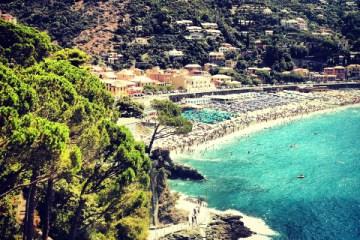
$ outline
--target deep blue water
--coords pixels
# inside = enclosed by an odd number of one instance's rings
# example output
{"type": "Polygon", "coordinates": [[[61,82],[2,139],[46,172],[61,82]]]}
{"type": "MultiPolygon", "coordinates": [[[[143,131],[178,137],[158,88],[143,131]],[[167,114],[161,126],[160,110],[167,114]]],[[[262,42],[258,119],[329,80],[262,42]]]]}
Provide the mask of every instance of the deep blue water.
{"type": "Polygon", "coordinates": [[[179,160],[196,168],[206,175],[208,181],[200,183],[177,181],[170,181],[172,189],[194,196],[201,196],[207,199],[210,207],[221,209],[236,209],[247,214],[264,219],[271,228],[280,233],[275,239],[353,240],[360,239],[360,108],[352,108],[335,113],[318,116],[280,126],[257,133],[245,138],[235,138],[220,146],[203,151],[196,152],[190,156],[184,156],[179,160]],[[296,178],[301,174],[305,174],[304,180],[296,178]]]}

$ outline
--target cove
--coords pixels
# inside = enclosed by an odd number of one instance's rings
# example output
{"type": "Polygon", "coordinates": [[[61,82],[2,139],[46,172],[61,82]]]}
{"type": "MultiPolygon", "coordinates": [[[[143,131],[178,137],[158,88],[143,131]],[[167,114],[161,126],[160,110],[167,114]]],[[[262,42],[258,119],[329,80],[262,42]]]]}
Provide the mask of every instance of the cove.
{"type": "Polygon", "coordinates": [[[196,168],[207,177],[208,181],[202,182],[178,181],[169,181],[172,189],[195,197],[199,196],[205,198],[210,206],[220,210],[235,209],[246,214],[261,218],[280,235],[274,239],[291,239],[341,240],[360,239],[360,108],[350,108],[329,114],[320,115],[261,131],[246,137],[235,137],[225,142],[219,141],[218,145],[186,155],[179,156],[176,160],[196,168]],[[296,177],[303,174],[306,178],[300,179],[296,177]]]}

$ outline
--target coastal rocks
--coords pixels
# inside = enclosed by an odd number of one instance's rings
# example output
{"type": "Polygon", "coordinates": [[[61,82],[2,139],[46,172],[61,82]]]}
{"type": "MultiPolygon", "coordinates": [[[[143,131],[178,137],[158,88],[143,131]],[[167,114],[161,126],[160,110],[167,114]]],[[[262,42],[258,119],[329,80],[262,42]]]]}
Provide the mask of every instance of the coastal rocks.
{"type": "Polygon", "coordinates": [[[203,240],[202,236],[195,230],[193,231],[183,231],[171,234],[166,236],[162,238],[159,239],[162,240],[203,240]]]}
{"type": "Polygon", "coordinates": [[[244,238],[249,237],[252,235],[252,231],[248,228],[244,226],[244,224],[241,220],[241,216],[225,215],[214,215],[213,220],[208,226],[206,232],[207,239],[228,240],[236,240],[240,238],[244,238]]]}
{"type": "Polygon", "coordinates": [[[152,157],[154,164],[157,168],[164,168],[168,173],[168,178],[175,180],[173,179],[189,180],[198,181],[205,180],[205,177],[199,172],[195,169],[188,166],[181,165],[173,162],[174,161],[170,158],[170,154],[169,150],[155,149],[152,153],[151,159],[152,157]]]}
{"type": "MultiPolygon", "coordinates": [[[[212,216],[212,220],[206,228],[205,230],[206,234],[206,239],[217,240],[237,240],[240,238],[245,238],[250,237],[253,233],[249,228],[245,227],[243,222],[241,220],[242,216],[227,215],[229,214],[223,215],[219,215],[215,214],[212,216]]],[[[201,236],[199,227],[188,231],[183,231],[171,234],[160,239],[162,240],[201,240],[205,239],[201,236]]]]}
{"type": "Polygon", "coordinates": [[[204,176],[195,169],[188,166],[181,165],[177,164],[174,164],[169,172],[169,179],[174,179],[189,180],[198,181],[205,180],[204,176]]]}

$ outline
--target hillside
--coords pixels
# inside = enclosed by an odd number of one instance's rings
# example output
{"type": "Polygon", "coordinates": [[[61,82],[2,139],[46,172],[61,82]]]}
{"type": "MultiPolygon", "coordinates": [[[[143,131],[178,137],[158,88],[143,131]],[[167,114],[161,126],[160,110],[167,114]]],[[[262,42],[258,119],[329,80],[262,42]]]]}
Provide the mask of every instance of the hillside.
{"type": "Polygon", "coordinates": [[[241,74],[248,66],[266,66],[278,71],[291,70],[294,66],[320,70],[323,66],[359,62],[360,39],[360,29],[359,2],[353,1],[297,0],[291,1],[277,0],[267,1],[245,0],[199,0],[189,1],[183,0],[173,1],[153,0],[111,1],[70,1],[45,0],[27,1],[14,0],[4,4],[0,4],[0,8],[14,14],[22,21],[48,31],[62,46],[76,46],[105,61],[115,52],[120,55],[110,62],[115,68],[124,68],[134,64],[141,68],[154,66],[167,67],[180,67],[189,63],[206,64],[209,60],[209,53],[218,51],[221,44],[228,43],[238,50],[225,55],[226,60],[241,74]],[[192,33],[183,25],[178,23],[182,20],[191,20],[190,26],[202,27],[202,33],[192,33]],[[201,24],[206,22],[217,23],[216,31],[205,29],[201,24]],[[184,52],[180,59],[169,56],[169,51],[174,49],[184,52]]]}

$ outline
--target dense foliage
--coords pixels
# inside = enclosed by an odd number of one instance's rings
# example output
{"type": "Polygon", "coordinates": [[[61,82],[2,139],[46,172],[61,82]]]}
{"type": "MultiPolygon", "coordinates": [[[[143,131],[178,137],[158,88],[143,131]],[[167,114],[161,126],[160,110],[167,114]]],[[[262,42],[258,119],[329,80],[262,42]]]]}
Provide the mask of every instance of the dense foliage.
{"type": "MultiPolygon", "coordinates": [[[[243,76],[238,76],[235,80],[241,81],[245,84],[250,83],[249,79],[244,79],[244,71],[246,67],[257,66],[273,67],[275,71],[283,71],[290,70],[294,67],[305,67],[318,71],[328,65],[351,63],[356,63],[360,62],[360,57],[351,58],[350,52],[360,52],[359,35],[360,24],[359,17],[359,3],[336,0],[325,3],[312,0],[296,0],[292,1],[278,0],[265,1],[249,0],[229,0],[225,1],[211,0],[175,1],[141,0],[122,1],[121,16],[119,20],[118,28],[112,40],[116,45],[116,50],[124,57],[114,65],[115,68],[125,68],[135,64],[141,68],[147,68],[152,66],[169,67],[181,67],[189,63],[196,63],[203,64],[209,62],[209,52],[218,50],[221,43],[227,42],[238,48],[238,52],[226,55],[226,59],[237,62],[235,71],[243,76]],[[199,26],[203,22],[216,22],[222,35],[216,38],[206,38],[199,40],[189,40],[184,37],[188,34],[185,28],[177,25],[176,20],[192,20],[193,25],[199,26]],[[308,23],[308,31],[281,26],[281,20],[295,19],[301,17],[308,23]],[[167,51],[174,49],[184,51],[184,58],[172,58],[167,55],[167,51]],[[149,45],[134,44],[134,39],[139,37],[148,38],[149,45]],[[330,30],[331,34],[327,35],[312,35],[321,29],[330,30]],[[264,30],[272,30],[274,35],[266,35],[264,30]],[[251,24],[239,24],[244,20],[253,22],[251,24]],[[255,44],[255,40],[261,40],[261,47],[255,44]],[[270,9],[270,14],[263,13],[265,8],[270,9]],[[249,5],[255,9],[246,10],[249,5]]],[[[0,7],[13,13],[25,22],[47,30],[64,46],[71,45],[71,41],[81,30],[92,28],[96,23],[95,19],[102,13],[98,1],[88,0],[82,2],[83,8],[76,9],[77,2],[72,0],[62,1],[57,0],[47,1],[23,1],[15,0],[0,5],[0,7]],[[43,5],[44,2],[50,3],[43,5]]]]}
{"type": "Polygon", "coordinates": [[[113,109],[113,100],[99,80],[88,72],[83,65],[89,58],[78,50],[66,49],[55,52],[48,36],[31,28],[20,25],[13,25],[0,21],[0,42],[1,56],[4,60],[0,65],[0,232],[1,239],[15,239],[22,235],[24,239],[32,239],[42,233],[42,240],[49,236],[55,239],[145,239],[149,221],[149,203],[150,195],[148,189],[150,164],[143,145],[135,141],[127,129],[116,124],[118,113],[117,109],[113,109]],[[20,55],[18,49],[25,53],[20,55]],[[28,53],[25,49],[32,49],[28,53]]]}

